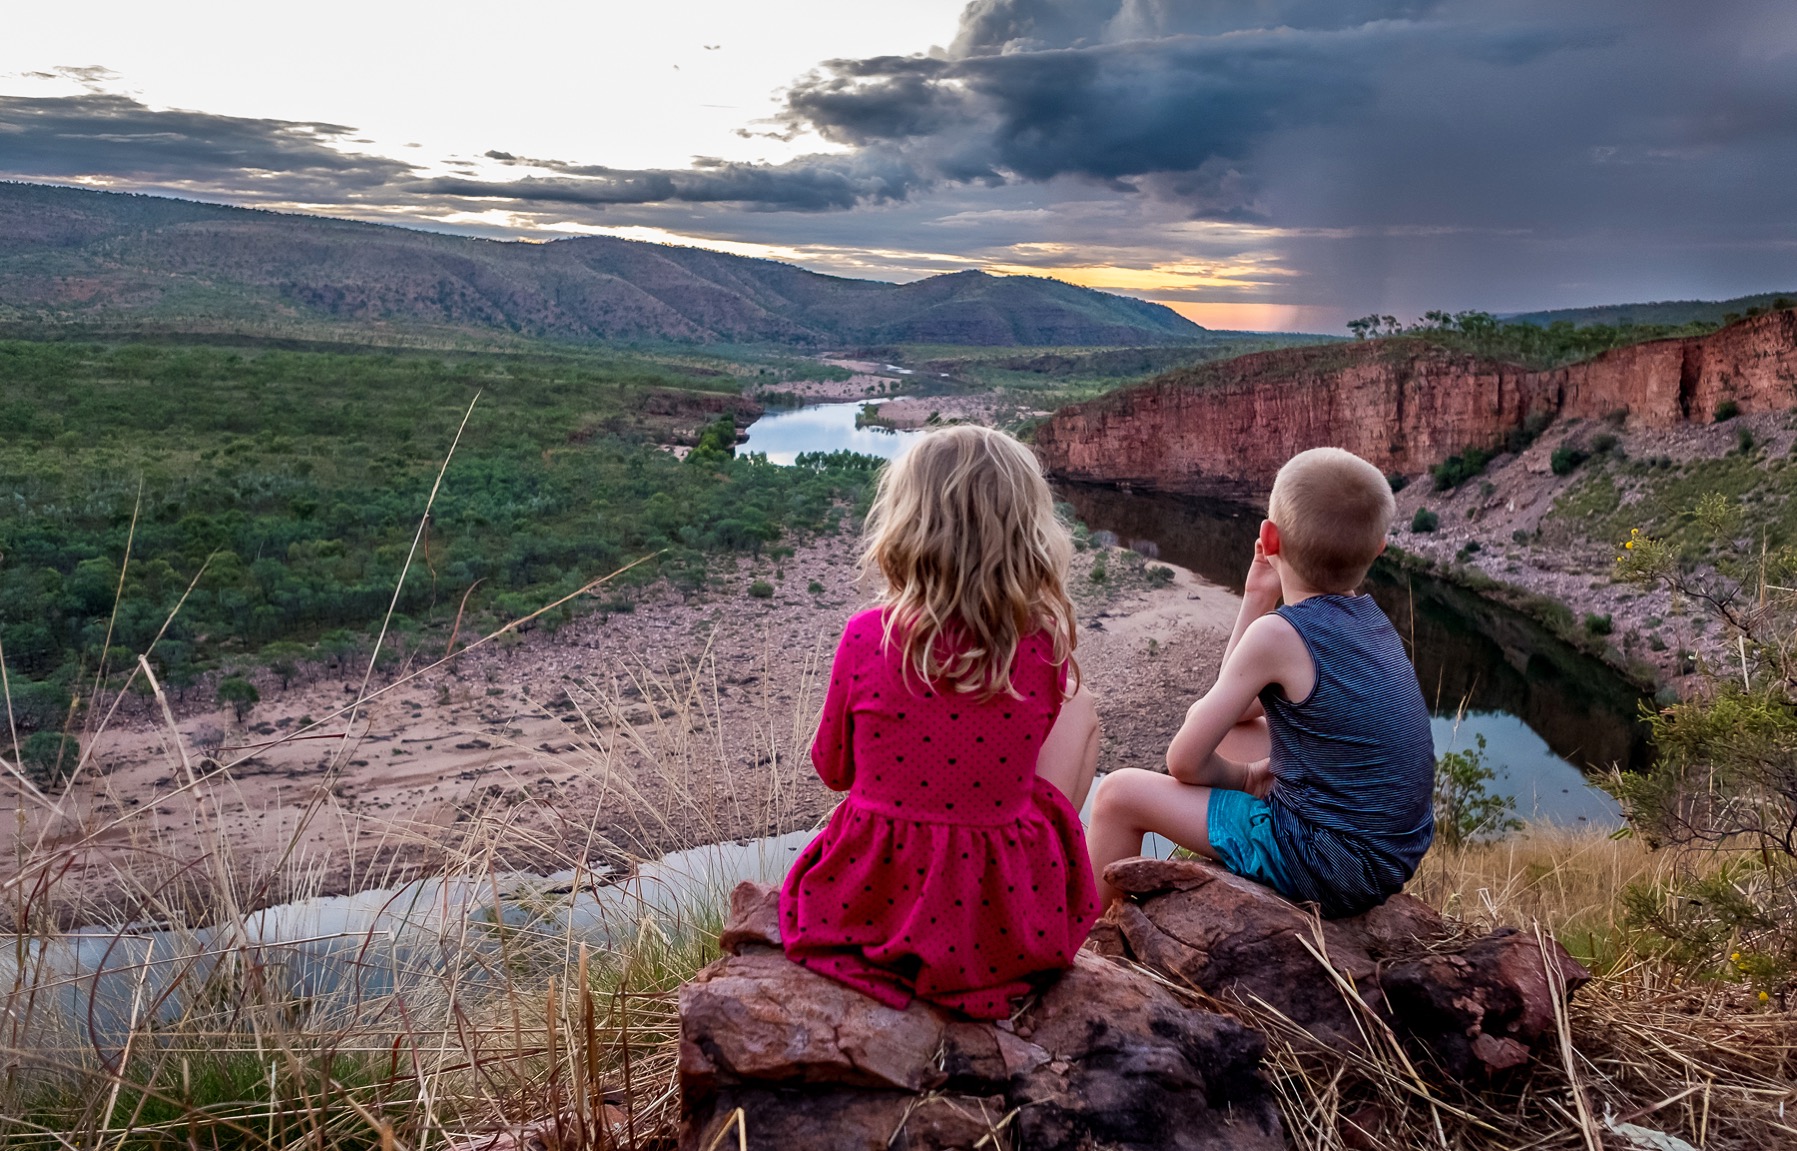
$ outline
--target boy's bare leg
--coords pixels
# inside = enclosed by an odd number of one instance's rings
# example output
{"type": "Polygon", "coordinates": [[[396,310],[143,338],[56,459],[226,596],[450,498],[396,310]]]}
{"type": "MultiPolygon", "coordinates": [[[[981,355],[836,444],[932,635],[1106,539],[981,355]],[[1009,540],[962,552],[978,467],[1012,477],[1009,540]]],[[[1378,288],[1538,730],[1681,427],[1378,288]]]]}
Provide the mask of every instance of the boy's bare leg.
{"type": "Polygon", "coordinates": [[[1076,811],[1082,809],[1094,777],[1099,745],[1099,722],[1092,698],[1083,685],[1063,706],[1038,755],[1036,774],[1059,789],[1076,811]]]}
{"type": "Polygon", "coordinates": [[[1224,736],[1217,749],[1217,754],[1239,763],[1249,763],[1268,758],[1270,754],[1270,736],[1264,714],[1238,723],[1224,736]]]}
{"type": "Polygon", "coordinates": [[[1156,832],[1187,849],[1215,859],[1208,837],[1208,810],[1211,788],[1181,783],[1168,775],[1139,769],[1121,769],[1106,776],[1096,792],[1087,842],[1102,907],[1119,899],[1121,893],[1103,881],[1103,869],[1111,863],[1140,854],[1145,833],[1156,832]]]}

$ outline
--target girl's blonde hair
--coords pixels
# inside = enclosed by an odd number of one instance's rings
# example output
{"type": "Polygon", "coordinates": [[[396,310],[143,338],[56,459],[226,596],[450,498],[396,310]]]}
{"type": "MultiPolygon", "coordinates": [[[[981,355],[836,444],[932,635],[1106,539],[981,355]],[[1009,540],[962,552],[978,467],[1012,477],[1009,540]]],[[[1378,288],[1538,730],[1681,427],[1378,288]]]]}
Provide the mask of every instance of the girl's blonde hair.
{"type": "Polygon", "coordinates": [[[1070,684],[1077,684],[1075,617],[1065,588],[1073,541],[1056,515],[1051,494],[1032,452],[1008,434],[982,427],[958,426],[925,434],[907,454],[884,469],[866,523],[862,570],[878,569],[888,585],[879,600],[886,607],[884,643],[899,643],[905,673],[964,692],[1016,695],[1010,676],[1020,639],[1040,629],[1051,634],[1054,662],[1069,664],[1070,684]]]}

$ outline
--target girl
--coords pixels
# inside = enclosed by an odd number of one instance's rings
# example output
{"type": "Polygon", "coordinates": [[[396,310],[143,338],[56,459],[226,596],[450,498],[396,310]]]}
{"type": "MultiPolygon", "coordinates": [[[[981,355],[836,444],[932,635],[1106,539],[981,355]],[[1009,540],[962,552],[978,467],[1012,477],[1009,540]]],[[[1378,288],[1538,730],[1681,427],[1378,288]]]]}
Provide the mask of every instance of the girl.
{"type": "Polygon", "coordinates": [[[1008,1016],[1011,1001],[1070,964],[1100,910],[1076,811],[1092,782],[1099,732],[1090,699],[1078,684],[1073,611],[1064,587],[1072,547],[1033,455],[1013,438],[989,429],[961,426],[929,434],[883,473],[867,522],[863,569],[877,569],[886,585],[878,607],[850,618],[837,650],[811,758],[827,786],[850,794],[788,873],[780,901],[786,955],[900,1010],[915,996],[982,1019],[1008,1016]]]}

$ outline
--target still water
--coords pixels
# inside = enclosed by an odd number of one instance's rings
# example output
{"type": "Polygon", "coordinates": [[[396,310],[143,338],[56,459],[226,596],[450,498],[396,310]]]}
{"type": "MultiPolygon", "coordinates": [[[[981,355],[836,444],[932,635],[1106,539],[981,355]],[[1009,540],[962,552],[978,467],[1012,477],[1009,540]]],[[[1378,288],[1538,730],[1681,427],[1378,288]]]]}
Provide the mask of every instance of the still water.
{"type": "MultiPolygon", "coordinates": [[[[804,452],[846,450],[887,459],[897,458],[915,441],[918,431],[857,426],[857,418],[863,407],[861,401],[813,405],[792,409],[770,410],[749,427],[746,440],[737,446],[740,453],[763,453],[771,463],[791,465],[804,452]]],[[[882,397],[881,403],[902,397],[882,397]]]]}
{"type": "MultiPolygon", "coordinates": [[[[1370,590],[1404,636],[1433,711],[1436,752],[1472,749],[1483,735],[1486,763],[1495,773],[1492,789],[1513,796],[1520,819],[1613,829],[1622,822],[1614,799],[1588,782],[1586,771],[1644,767],[1650,754],[1639,716],[1641,693],[1606,666],[1566,645],[1527,618],[1454,586],[1381,565],[1370,579],[1370,590]]],[[[1091,529],[1113,532],[1121,543],[1238,591],[1252,551],[1260,512],[1219,501],[1123,491],[1100,486],[1061,484],[1056,492],[1091,529]]],[[[765,451],[772,462],[789,464],[800,452],[850,450],[896,459],[918,434],[854,427],[860,403],[839,403],[769,413],[750,427],[743,451],[765,451]]]]}

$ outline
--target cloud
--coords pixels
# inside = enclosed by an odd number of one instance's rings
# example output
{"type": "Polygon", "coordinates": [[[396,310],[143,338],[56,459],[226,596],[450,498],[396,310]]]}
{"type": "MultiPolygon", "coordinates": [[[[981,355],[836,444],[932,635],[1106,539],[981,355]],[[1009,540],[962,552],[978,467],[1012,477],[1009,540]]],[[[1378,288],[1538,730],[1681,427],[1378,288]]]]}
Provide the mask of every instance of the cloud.
{"type": "MultiPolygon", "coordinates": [[[[407,176],[413,166],[384,157],[346,151],[342,147],[357,130],[340,125],[236,117],[196,111],[153,109],[127,95],[94,91],[60,98],[0,96],[0,171],[12,176],[57,179],[105,178],[128,183],[188,185],[218,183],[247,189],[253,179],[275,178],[266,194],[290,194],[304,187],[338,196],[385,187],[407,176]]],[[[101,78],[109,73],[97,68],[79,70],[101,78]]]]}
{"type": "Polygon", "coordinates": [[[915,276],[952,264],[1078,269],[1080,275],[1165,284],[1137,294],[1410,312],[1427,307],[1513,307],[1794,287],[1787,254],[1797,237],[1797,7],[1784,0],[1343,0],[971,0],[942,50],[826,61],[788,86],[768,135],[819,141],[815,153],[769,165],[701,159],[682,169],[624,169],[591,160],[529,158],[496,139],[479,163],[414,164],[361,152],[351,127],[160,110],[97,89],[116,78],[100,68],[59,70],[89,92],[50,101],[0,97],[0,173],[27,178],[109,178],[257,202],[290,202],[510,235],[531,230],[647,229],[813,254],[808,262],[858,274],[915,276]]]}

